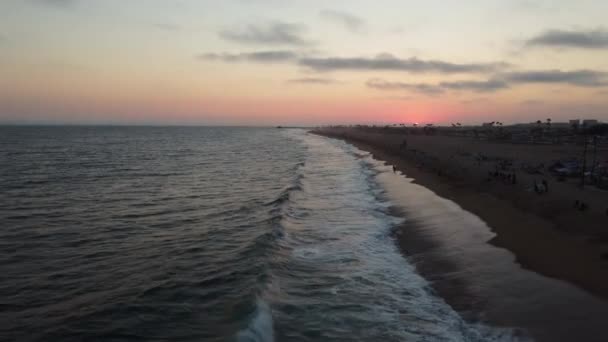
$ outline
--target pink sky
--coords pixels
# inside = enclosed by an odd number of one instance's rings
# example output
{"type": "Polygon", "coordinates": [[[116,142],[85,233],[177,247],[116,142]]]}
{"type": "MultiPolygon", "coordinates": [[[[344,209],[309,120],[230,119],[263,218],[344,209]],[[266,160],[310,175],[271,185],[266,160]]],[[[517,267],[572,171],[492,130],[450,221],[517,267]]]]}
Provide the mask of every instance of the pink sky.
{"type": "Polygon", "coordinates": [[[608,3],[589,1],[555,1],[549,6],[543,1],[487,1],[482,4],[461,4],[457,11],[448,11],[444,2],[387,1],[353,3],[345,1],[325,2],[230,1],[182,1],[178,5],[158,0],[141,3],[112,0],[104,1],[8,0],[0,3],[0,75],[0,123],[12,123],[306,125],[345,123],[477,123],[485,121],[527,122],[550,117],[559,122],[572,118],[594,118],[608,122],[608,31],[604,25],[608,3]]]}

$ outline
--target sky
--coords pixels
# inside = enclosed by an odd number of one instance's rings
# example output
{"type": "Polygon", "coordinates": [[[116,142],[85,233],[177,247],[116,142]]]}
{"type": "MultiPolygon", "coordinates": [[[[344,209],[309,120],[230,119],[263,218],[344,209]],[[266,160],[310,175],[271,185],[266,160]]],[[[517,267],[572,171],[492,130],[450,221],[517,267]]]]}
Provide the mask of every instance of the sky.
{"type": "Polygon", "coordinates": [[[494,121],[510,123],[551,119],[555,122],[578,118],[608,120],[608,1],[524,0],[415,1],[401,0],[350,1],[228,0],[1,0],[0,5],[0,124],[100,124],[291,125],[423,123],[448,124],[458,122],[466,124],[494,121]]]}

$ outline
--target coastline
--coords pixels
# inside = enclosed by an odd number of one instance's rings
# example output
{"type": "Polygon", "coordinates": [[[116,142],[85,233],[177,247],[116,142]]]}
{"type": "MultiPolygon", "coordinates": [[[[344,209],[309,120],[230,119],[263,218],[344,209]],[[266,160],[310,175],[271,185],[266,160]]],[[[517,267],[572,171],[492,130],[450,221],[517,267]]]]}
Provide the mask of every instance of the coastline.
{"type": "MultiPolygon", "coordinates": [[[[393,165],[415,183],[424,186],[440,196],[454,201],[464,209],[476,215],[489,225],[496,236],[489,243],[507,249],[515,255],[516,261],[526,268],[543,275],[567,281],[604,298],[608,298],[608,260],[601,257],[608,249],[604,243],[588,236],[571,233],[556,225],[555,221],[542,216],[532,210],[524,210],[520,208],[527,203],[515,203],[507,198],[500,198],[465,179],[442,175],[419,166],[417,162],[398,153],[402,137],[387,137],[390,141],[379,139],[379,135],[374,136],[358,135],[356,129],[324,129],[311,131],[311,133],[344,140],[363,150],[371,153],[375,158],[393,165]]],[[[412,244],[398,238],[401,249],[412,249],[412,244]]],[[[591,216],[579,224],[597,223],[596,216],[591,216]]],[[[437,163],[446,162],[439,159],[437,163]]]]}
{"type": "MultiPolygon", "coordinates": [[[[478,191],[466,191],[467,187],[462,184],[456,185],[395,155],[385,150],[360,141],[324,134],[320,134],[330,138],[339,138],[370,154],[371,158],[384,165],[378,177],[387,197],[394,205],[390,208],[396,216],[404,217],[405,221],[396,227],[393,232],[395,241],[404,256],[429,283],[433,291],[461,315],[469,323],[504,328],[509,339],[544,341],[570,340],[603,341],[605,336],[604,329],[608,321],[608,301],[569,279],[552,277],[540,270],[534,254],[519,255],[509,247],[536,246],[536,253],[550,253],[562,243],[570,243],[571,236],[561,237],[557,231],[541,246],[537,246],[539,231],[555,229],[548,221],[520,209],[506,201],[478,191]],[[472,204],[492,215],[491,221],[469,209],[472,204]],[[508,232],[503,232],[515,223],[518,228],[508,232]],[[392,172],[391,165],[396,165],[401,172],[392,172]],[[497,221],[503,221],[496,230],[497,221]],[[447,187],[449,191],[440,191],[447,187]]],[[[574,266],[583,260],[577,259],[567,266],[574,266]]],[[[553,259],[555,269],[559,268],[559,260],[553,259]]]]}
{"type": "Polygon", "coordinates": [[[608,313],[608,301],[603,300],[565,281],[547,277],[526,269],[516,262],[514,254],[505,249],[488,243],[496,235],[487,224],[477,216],[465,210],[453,201],[442,197],[399,172],[392,172],[391,165],[387,165],[369,155],[377,163],[381,165],[376,179],[384,190],[383,196],[392,203],[394,214],[404,218],[403,223],[394,228],[394,241],[400,247],[405,259],[427,280],[435,293],[442,298],[468,322],[474,325],[503,329],[507,341],[574,341],[579,340],[604,342],[604,330],[608,313]]]}

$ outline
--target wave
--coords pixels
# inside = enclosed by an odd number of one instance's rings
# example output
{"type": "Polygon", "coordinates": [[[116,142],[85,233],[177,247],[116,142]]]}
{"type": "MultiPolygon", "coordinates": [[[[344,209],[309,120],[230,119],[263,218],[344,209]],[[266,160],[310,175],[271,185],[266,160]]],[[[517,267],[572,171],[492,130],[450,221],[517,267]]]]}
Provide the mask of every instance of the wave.
{"type": "Polygon", "coordinates": [[[302,163],[299,163],[295,175],[286,187],[283,188],[275,199],[264,204],[266,206],[276,206],[277,209],[281,207],[285,202],[289,201],[291,194],[296,191],[301,191],[303,186],[302,181],[304,177],[303,173],[299,170],[306,164],[302,163]]]}
{"type": "Polygon", "coordinates": [[[237,334],[237,340],[240,342],[274,342],[274,337],[273,322],[270,308],[267,303],[260,299],[257,299],[256,309],[248,326],[237,334]]]}
{"type": "Polygon", "coordinates": [[[308,148],[307,163],[298,170],[298,174],[273,205],[279,207],[282,218],[278,223],[285,234],[271,256],[266,283],[259,297],[272,309],[274,332],[276,339],[295,341],[357,339],[364,341],[440,340],[445,341],[523,341],[526,337],[510,329],[500,329],[466,322],[441,298],[435,295],[429,284],[399,252],[392,236],[394,225],[403,220],[389,214],[391,203],[384,198],[384,190],[375,180],[380,171],[370,157],[343,143],[301,134],[300,139],[308,148]]]}

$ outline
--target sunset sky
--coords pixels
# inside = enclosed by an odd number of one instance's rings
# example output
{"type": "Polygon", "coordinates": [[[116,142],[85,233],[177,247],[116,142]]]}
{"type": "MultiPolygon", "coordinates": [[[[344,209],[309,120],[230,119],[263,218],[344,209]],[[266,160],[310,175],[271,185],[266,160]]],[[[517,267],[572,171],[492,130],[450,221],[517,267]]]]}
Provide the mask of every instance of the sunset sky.
{"type": "Polygon", "coordinates": [[[527,122],[550,117],[556,122],[572,118],[594,118],[608,122],[608,1],[566,0],[377,1],[190,0],[1,0],[0,5],[0,123],[306,125],[341,123],[374,123],[451,122],[476,123],[484,121],[527,122]]]}

